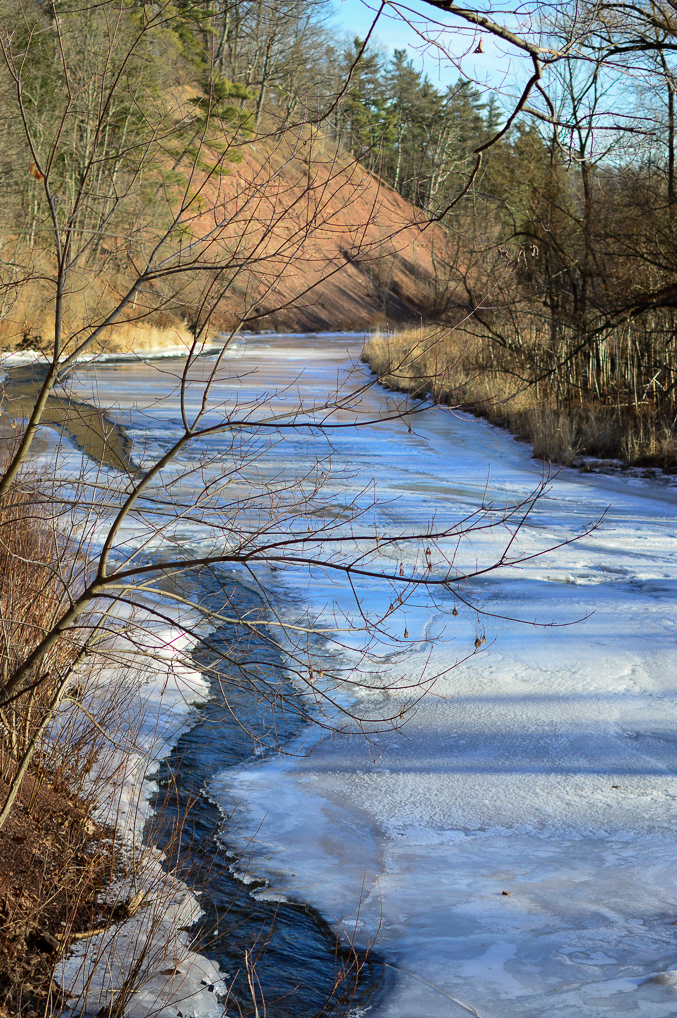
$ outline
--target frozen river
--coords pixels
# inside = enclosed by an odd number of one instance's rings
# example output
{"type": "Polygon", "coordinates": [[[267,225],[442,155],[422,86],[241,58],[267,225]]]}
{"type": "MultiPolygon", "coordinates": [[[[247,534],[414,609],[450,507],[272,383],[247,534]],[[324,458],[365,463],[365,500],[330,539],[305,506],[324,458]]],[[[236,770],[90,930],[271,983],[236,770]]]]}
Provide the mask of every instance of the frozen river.
{"type": "MultiPolygon", "coordinates": [[[[462,592],[490,614],[480,617],[444,593],[434,605],[418,594],[395,616],[408,638],[394,649],[383,636],[382,667],[414,682],[426,674],[440,676],[402,730],[365,738],[314,733],[280,755],[257,757],[212,779],[209,792],[235,818],[227,835],[232,848],[247,858],[249,871],[270,881],[264,895],[310,902],[364,945],[373,940],[393,972],[392,990],[368,1018],[448,1018],[469,1013],[488,1018],[635,1014],[655,1018],[677,1015],[677,713],[677,488],[659,479],[591,474],[565,469],[555,478],[518,539],[521,553],[537,552],[582,532],[609,507],[601,528],[577,542],[473,582],[462,592]],[[542,629],[510,619],[536,620],[578,624],[542,629]],[[487,642],[473,655],[474,640],[484,634],[487,642]]],[[[481,421],[436,408],[409,421],[396,420],[331,434],[283,434],[260,454],[257,471],[291,479],[322,463],[325,495],[337,509],[352,499],[379,500],[369,518],[387,535],[431,521],[440,529],[470,512],[488,494],[498,505],[518,502],[538,485],[543,470],[523,444],[481,421]]],[[[269,394],[269,406],[323,397],[359,356],[361,342],[355,337],[262,337],[242,343],[216,393],[226,403],[269,394]]],[[[91,399],[93,378],[100,403],[131,410],[131,433],[160,449],[177,426],[176,368],[165,365],[107,364],[80,370],[76,390],[91,399]]],[[[289,568],[276,571],[273,582],[305,601],[313,618],[355,617],[352,591],[339,579],[289,568]]],[[[495,556],[507,533],[480,532],[463,554],[482,562],[495,556]]],[[[374,579],[359,587],[363,608],[381,608],[392,592],[374,579]]],[[[361,693],[360,708],[387,714],[398,698],[361,693]]],[[[376,416],[390,397],[377,386],[364,395],[361,410],[376,416]]],[[[455,549],[443,541],[433,557],[432,576],[455,549]]],[[[361,365],[348,383],[355,387],[369,378],[361,365]]],[[[344,666],[360,648],[346,639],[344,666]]],[[[199,539],[186,523],[183,541],[199,539]]],[[[414,567],[403,550],[392,558],[414,567]]]]}

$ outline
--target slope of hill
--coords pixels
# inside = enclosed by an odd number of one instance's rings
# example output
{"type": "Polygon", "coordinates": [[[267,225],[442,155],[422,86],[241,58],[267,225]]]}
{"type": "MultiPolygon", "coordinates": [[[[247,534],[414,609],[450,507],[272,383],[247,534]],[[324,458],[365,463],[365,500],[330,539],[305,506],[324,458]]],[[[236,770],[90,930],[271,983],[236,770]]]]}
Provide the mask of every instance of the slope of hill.
{"type": "MultiPolygon", "coordinates": [[[[120,350],[157,348],[186,341],[199,322],[211,336],[240,325],[249,331],[301,331],[370,329],[429,316],[436,307],[434,249],[443,243],[444,230],[353,159],[307,129],[238,144],[228,161],[213,151],[198,159],[191,153],[179,166],[172,186],[158,185],[149,200],[141,188],[105,241],[97,240],[97,252],[71,269],[65,299],[65,330],[79,342],[87,331],[100,326],[135,281],[142,260],[181,208],[181,227],[166,235],[163,243],[180,267],[176,274],[151,274],[110,328],[104,329],[94,349],[120,350]]],[[[21,284],[0,321],[1,348],[50,348],[56,286],[52,254],[36,245],[30,252],[32,282],[21,284]]]]}
{"type": "MultiPolygon", "coordinates": [[[[444,231],[387,185],[348,157],[313,150],[305,153],[303,143],[290,159],[277,148],[271,153],[257,145],[245,148],[243,162],[233,169],[230,187],[243,189],[268,188],[273,180],[290,212],[276,222],[267,239],[267,249],[278,246],[280,253],[259,274],[254,270],[254,286],[259,296],[250,327],[282,330],[361,329],[427,316],[434,310],[436,289],[433,256],[435,241],[440,242],[444,231]]],[[[233,314],[236,299],[226,297],[223,305],[233,314]]]]}

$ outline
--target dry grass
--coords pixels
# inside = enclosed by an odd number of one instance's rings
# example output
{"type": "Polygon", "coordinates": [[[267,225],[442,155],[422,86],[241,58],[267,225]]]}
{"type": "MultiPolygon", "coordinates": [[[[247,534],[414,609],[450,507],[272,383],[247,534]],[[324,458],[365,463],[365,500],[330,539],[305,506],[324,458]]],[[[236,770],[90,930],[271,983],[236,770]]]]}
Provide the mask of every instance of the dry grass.
{"type": "MultiPolygon", "coordinates": [[[[57,527],[54,509],[37,487],[31,490],[20,486],[5,499],[0,516],[0,687],[4,687],[11,676],[53,627],[63,612],[81,580],[83,564],[79,562],[77,553],[61,535],[57,527]]],[[[45,676],[40,684],[0,710],[0,770],[3,776],[24,753],[59,682],[74,664],[83,641],[84,630],[78,629],[45,654],[26,677],[24,687],[31,687],[39,677],[45,676]]]]}
{"type": "Polygon", "coordinates": [[[103,346],[107,352],[121,352],[162,350],[171,347],[179,346],[189,349],[193,340],[191,335],[186,327],[178,323],[173,327],[160,327],[148,322],[140,322],[136,323],[126,322],[111,330],[109,336],[103,340],[103,346]]]}
{"type": "MultiPolygon", "coordinates": [[[[68,722],[44,736],[44,724],[61,683],[69,680],[88,631],[82,627],[63,639],[37,663],[24,680],[24,692],[0,711],[0,803],[13,802],[0,831],[0,1017],[49,1015],[61,1009],[62,995],[52,979],[53,967],[66,949],[68,935],[90,927],[99,889],[109,881],[114,864],[112,832],[89,820],[90,802],[82,797],[82,784],[101,747],[96,732],[68,722]],[[14,779],[21,761],[31,760],[13,800],[14,779]]],[[[18,484],[3,503],[0,518],[0,687],[4,684],[51,629],[82,582],[86,564],[73,543],[66,538],[48,489],[38,481],[18,484]]],[[[4,435],[0,452],[0,465],[7,460],[15,435],[4,435]]]]}
{"type": "MultiPolygon", "coordinates": [[[[139,314],[104,330],[90,352],[124,352],[162,349],[172,346],[188,346],[193,338],[180,315],[139,310],[139,314]]],[[[53,318],[51,295],[43,293],[39,284],[19,290],[12,305],[3,312],[0,308],[0,350],[7,351],[33,349],[49,353],[53,343],[53,332],[45,328],[53,318]]],[[[101,295],[97,291],[97,279],[84,281],[82,288],[71,301],[66,313],[65,334],[82,339],[91,321],[96,325],[96,314],[91,315],[91,304],[99,303],[101,295]]]]}
{"type": "Polygon", "coordinates": [[[366,342],[363,358],[386,386],[418,396],[432,395],[437,401],[467,409],[510,431],[533,446],[533,457],[556,463],[569,463],[581,456],[619,459],[631,465],[659,466],[669,470],[677,468],[677,436],[669,425],[660,420],[652,404],[647,402],[634,406],[560,400],[552,389],[544,385],[526,385],[498,363],[486,343],[466,332],[439,326],[428,326],[385,335],[375,335],[366,342]]]}
{"type": "MultiPolygon", "coordinates": [[[[27,285],[23,275],[14,282],[7,279],[0,295],[0,350],[7,351],[22,349],[35,349],[45,352],[51,352],[54,338],[54,287],[47,282],[54,274],[55,268],[48,254],[36,247],[29,249],[18,243],[11,257],[26,266],[26,274],[33,276],[27,285]]],[[[105,329],[93,347],[92,352],[106,351],[121,352],[158,349],[190,342],[191,336],[185,321],[186,309],[167,295],[153,291],[128,307],[117,323],[105,329]]],[[[76,269],[69,278],[70,286],[64,298],[62,331],[67,353],[108,316],[116,294],[123,294],[130,287],[130,277],[112,265],[106,273],[76,269]]],[[[10,249],[6,237],[5,254],[10,257],[10,249]]]]}

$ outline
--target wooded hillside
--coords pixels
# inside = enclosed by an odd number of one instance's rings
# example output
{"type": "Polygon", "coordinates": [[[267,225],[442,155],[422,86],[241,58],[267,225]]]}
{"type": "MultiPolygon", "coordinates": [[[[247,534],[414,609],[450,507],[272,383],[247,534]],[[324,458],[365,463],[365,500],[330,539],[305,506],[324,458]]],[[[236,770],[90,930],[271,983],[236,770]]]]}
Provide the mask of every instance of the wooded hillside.
{"type": "Polygon", "coordinates": [[[19,23],[11,3],[1,11],[6,57],[0,68],[0,112],[5,136],[0,187],[0,242],[3,258],[0,339],[5,347],[51,347],[54,338],[46,324],[60,300],[63,330],[74,337],[91,326],[98,332],[92,346],[144,345],[145,339],[162,342],[230,329],[365,329],[434,313],[436,298],[434,251],[444,232],[350,152],[334,122],[347,101],[340,93],[341,70],[317,20],[318,4],[241,4],[216,9],[201,3],[155,8],[110,4],[76,9],[62,3],[48,8],[28,2],[19,23]]]}
{"type": "Polygon", "coordinates": [[[537,4],[539,38],[547,41],[537,91],[511,106],[462,79],[447,88],[435,86],[401,49],[388,54],[371,41],[341,39],[325,27],[325,0],[184,2],[176,5],[45,5],[28,0],[19,19],[13,3],[1,5],[0,113],[5,140],[0,181],[0,339],[5,346],[52,346],[55,328],[45,324],[57,307],[59,342],[80,349],[197,339],[229,329],[386,329],[405,321],[435,320],[463,335],[465,371],[498,377],[500,400],[526,388],[532,401],[562,408],[573,420],[593,406],[604,426],[575,430],[567,449],[655,462],[671,461],[676,417],[675,80],[671,64],[677,32],[671,5],[587,5],[555,14],[537,4]]]}

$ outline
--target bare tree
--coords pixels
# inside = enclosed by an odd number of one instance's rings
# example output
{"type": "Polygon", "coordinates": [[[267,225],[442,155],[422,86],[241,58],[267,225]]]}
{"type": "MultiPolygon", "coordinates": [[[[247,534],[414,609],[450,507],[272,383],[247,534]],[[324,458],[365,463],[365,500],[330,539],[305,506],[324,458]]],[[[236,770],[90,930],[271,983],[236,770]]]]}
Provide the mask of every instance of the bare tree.
{"type": "MultiPolygon", "coordinates": [[[[53,536],[35,553],[52,601],[47,615],[14,631],[0,690],[0,716],[10,731],[22,728],[22,738],[5,744],[12,783],[0,816],[4,823],[47,727],[87,710],[72,687],[93,655],[124,630],[127,640],[142,650],[141,619],[175,623],[174,604],[195,642],[206,644],[208,627],[231,625],[276,649],[294,683],[294,697],[254,666],[245,673],[253,693],[271,706],[332,729],[372,731],[400,725],[436,679],[427,673],[414,683],[391,676],[385,683],[399,701],[391,709],[346,695],[346,688],[373,688],[378,641],[407,645],[404,609],[417,591],[443,595],[446,612],[458,601],[480,613],[466,587],[472,579],[533,556],[520,550],[519,537],[547,482],[518,505],[501,510],[487,501],[451,525],[427,524],[404,533],[384,533],[375,520],[375,502],[362,493],[332,513],[330,437],[345,428],[358,429],[427,412],[430,402],[413,407],[395,399],[374,415],[363,400],[370,384],[357,376],[310,401],[294,399],[292,390],[226,400],[222,379],[238,375],[229,356],[239,332],[277,310],[312,299],[312,286],[342,270],[333,258],[319,264],[313,236],[332,227],[331,195],[349,207],[364,187],[364,175],[353,159],[325,141],[323,115],[268,128],[261,115],[271,73],[264,28],[256,71],[243,91],[216,74],[222,40],[210,34],[207,65],[198,72],[187,64],[171,93],[157,68],[194,26],[173,3],[129,5],[126,1],[25,3],[3,6],[0,19],[2,109],[13,153],[5,186],[10,197],[2,226],[4,325],[20,329],[38,306],[44,362],[35,376],[34,395],[17,397],[10,377],[5,400],[25,421],[9,444],[0,482],[0,524],[26,523],[26,511],[53,536]],[[83,357],[96,356],[112,338],[145,324],[171,323],[185,338],[181,364],[164,370],[164,398],[173,393],[179,417],[161,451],[133,448],[112,407],[94,406],[69,393],[70,374],[83,357]],[[342,578],[354,595],[351,611],[328,611],[329,621],[283,610],[266,592],[261,567],[315,570],[342,578]],[[52,422],[74,431],[99,465],[64,478],[57,465],[37,483],[27,480],[40,425],[52,422]],[[262,468],[265,451],[286,436],[323,435],[327,450],[298,477],[262,468]],[[261,592],[262,609],[242,614],[232,594],[232,573],[238,570],[261,592]],[[475,536],[488,530],[502,538],[484,563],[465,553],[475,536]],[[359,594],[360,583],[376,580],[383,585],[384,601],[368,611],[359,594]],[[347,633],[363,637],[349,670],[337,661],[347,633]],[[190,576],[209,574],[213,588],[207,600],[191,591],[190,576]],[[177,536],[185,523],[200,535],[189,548],[177,536]],[[313,175],[313,151],[323,150],[322,174],[313,175]],[[223,331],[215,351],[206,342],[218,328],[223,331]],[[251,162],[247,148],[266,145],[251,162]],[[309,277],[297,274],[306,258],[309,277]],[[233,184],[231,170],[244,166],[233,184]]],[[[377,259],[384,239],[368,240],[365,221],[354,232],[352,258],[377,259]]],[[[461,191],[468,190],[481,160],[480,152],[461,191]]],[[[436,218],[423,212],[411,218],[422,227],[436,218]]],[[[481,649],[483,633],[478,633],[469,655],[481,649]]]]}
{"type": "MultiPolygon", "coordinates": [[[[161,581],[189,570],[242,567],[253,577],[259,564],[291,563],[345,576],[350,583],[377,576],[393,588],[388,607],[371,616],[358,607],[365,636],[377,635],[417,588],[450,591],[463,601],[462,586],[472,578],[520,559],[515,538],[543,489],[504,513],[486,504],[452,527],[389,536],[366,524],[370,510],[359,500],[345,508],[340,525],[320,522],[326,472],[314,465],[305,477],[280,480],[263,476],[253,466],[270,436],[363,427],[374,422],[358,410],[365,385],[349,386],[311,402],[276,408],[274,396],[224,405],[218,383],[229,370],[228,350],[240,328],[267,313],[264,302],[278,300],[280,279],[324,221],[322,199],[335,190],[351,201],[351,162],[335,152],[320,185],[303,176],[301,186],[286,186],[278,169],[319,133],[318,124],[297,126],[278,138],[261,171],[242,176],[235,191],[224,186],[230,162],[238,158],[253,129],[250,108],[217,91],[202,99],[160,96],[145,57],[155,45],[171,45],[178,14],[172,4],[130,8],[121,0],[95,5],[25,5],[18,20],[5,13],[1,40],[6,115],[34,197],[34,220],[16,228],[10,279],[2,285],[13,304],[40,287],[51,322],[44,343],[46,362],[0,480],[0,503],[5,514],[15,505],[38,428],[78,359],[101,348],[113,332],[180,309],[190,325],[184,361],[170,384],[178,394],[182,424],[162,454],[133,463],[117,429],[71,400],[62,410],[61,424],[76,419],[99,460],[124,467],[115,477],[84,478],[74,486],[51,482],[45,501],[80,519],[77,581],[62,581],[58,611],[10,663],[0,693],[0,708],[19,702],[46,682],[55,692],[37,729],[59,709],[73,663],[44,665],[64,641],[87,647],[87,633],[98,633],[113,604],[139,605],[145,612],[169,596],[161,581]],[[439,540],[463,542],[485,529],[509,528],[505,546],[492,561],[467,567],[434,552],[439,540]],[[207,452],[188,503],[184,495],[186,450],[221,442],[219,453],[207,452]],[[204,359],[205,340],[227,294],[231,324],[213,359],[204,359]],[[177,553],[174,534],[182,518],[202,528],[204,552],[177,553]],[[35,101],[45,74],[46,54],[59,86],[49,85],[49,104],[35,101]],[[416,566],[393,565],[398,549],[413,545],[417,554],[404,556],[416,566]],[[129,532],[139,536],[129,548],[129,532]]],[[[312,623],[291,625],[268,605],[266,617],[240,624],[278,643],[313,703],[312,717],[324,704],[329,724],[400,725],[407,710],[392,717],[362,717],[336,699],[336,682],[317,683],[307,639],[316,631],[312,623]]],[[[217,622],[233,619],[227,601],[217,610],[176,592],[172,596],[201,618],[217,622]]],[[[305,299],[308,286],[302,279],[283,298],[284,304],[305,299]]],[[[396,401],[378,419],[393,420],[413,411],[396,401]]],[[[339,271],[332,262],[321,268],[320,278],[339,271]]],[[[357,253],[370,255],[370,244],[357,241],[357,253]]],[[[411,691],[411,704],[433,679],[411,691]]],[[[21,757],[35,750],[35,738],[21,757]]]]}

